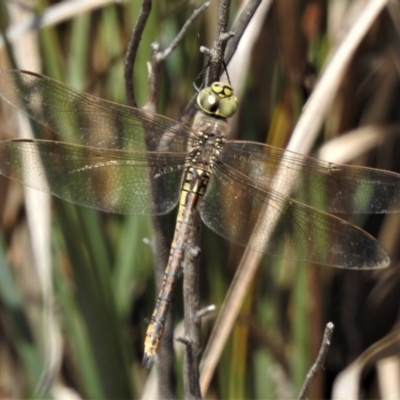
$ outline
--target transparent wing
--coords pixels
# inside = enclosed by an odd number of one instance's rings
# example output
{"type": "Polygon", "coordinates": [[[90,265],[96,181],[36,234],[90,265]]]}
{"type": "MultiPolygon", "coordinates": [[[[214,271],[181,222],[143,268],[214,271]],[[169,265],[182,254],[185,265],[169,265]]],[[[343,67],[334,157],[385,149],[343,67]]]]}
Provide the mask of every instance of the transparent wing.
{"type": "Polygon", "coordinates": [[[261,189],[268,190],[276,177],[279,164],[281,177],[277,190],[291,187],[290,197],[298,201],[329,212],[346,213],[387,213],[400,211],[400,174],[375,169],[334,164],[278,148],[257,143],[232,141],[226,144],[219,158],[224,163],[250,178],[261,189]]]}
{"type": "Polygon", "coordinates": [[[60,142],[39,140],[11,140],[0,142],[0,174],[37,189],[48,192],[62,199],[78,204],[109,212],[128,214],[165,214],[175,206],[178,200],[186,154],[154,152],[133,153],[121,150],[102,149],[60,142]]]}
{"type": "Polygon", "coordinates": [[[12,71],[0,71],[0,96],[31,118],[41,123],[57,134],[57,140],[95,147],[141,151],[150,151],[157,150],[175,152],[184,152],[197,135],[190,128],[182,125],[177,122],[156,114],[110,102],[85,94],[54,80],[44,76],[24,71],[10,70],[12,71]]]}
{"type": "Polygon", "coordinates": [[[389,265],[389,259],[387,253],[375,239],[360,229],[340,219],[311,207],[304,205],[273,191],[259,188],[245,176],[226,166],[216,163],[200,209],[200,214],[203,220],[208,227],[227,239],[257,251],[279,256],[287,259],[300,260],[349,269],[364,269],[382,267],[389,265]]]}

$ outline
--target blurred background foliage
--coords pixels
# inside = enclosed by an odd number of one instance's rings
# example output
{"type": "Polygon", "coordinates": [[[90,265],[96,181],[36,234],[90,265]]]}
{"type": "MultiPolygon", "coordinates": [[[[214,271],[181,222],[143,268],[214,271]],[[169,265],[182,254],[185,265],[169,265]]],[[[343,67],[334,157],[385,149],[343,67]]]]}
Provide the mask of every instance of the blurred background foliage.
{"type": "MultiPolygon", "coordinates": [[[[144,217],[112,215],[68,204],[57,199],[39,201],[33,209],[24,200],[27,191],[20,185],[1,177],[0,204],[1,226],[0,249],[0,397],[23,398],[32,396],[38,385],[50,396],[62,398],[139,398],[147,386],[156,387],[153,376],[140,366],[147,323],[145,319],[151,316],[155,297],[151,248],[143,239],[153,236],[150,220],[144,217]],[[47,212],[51,212],[50,235],[40,249],[48,249],[48,261],[39,261],[37,240],[43,229],[47,212]],[[52,273],[42,271],[47,262],[52,273]]],[[[397,336],[386,336],[396,325],[399,301],[398,244],[399,216],[349,216],[349,220],[376,236],[390,253],[393,262],[388,269],[376,271],[348,271],[296,262],[265,256],[223,354],[206,398],[288,398],[296,396],[319,349],[325,323],[332,321],[336,327],[325,370],[318,375],[311,392],[311,398],[330,397],[335,377],[349,365],[361,366],[362,373],[352,382],[366,398],[384,398],[399,375],[397,336]],[[378,340],[393,364],[359,361],[358,357],[378,340]]],[[[237,61],[229,70],[234,87],[240,87],[240,113],[231,121],[233,138],[285,146],[330,51],[340,40],[366,2],[343,0],[265,1],[249,58],[237,61]]],[[[18,68],[39,72],[93,95],[125,104],[123,69],[125,51],[141,5],[139,1],[2,1],[0,5],[0,28],[9,35],[8,47],[2,41],[0,69],[12,68],[13,56],[18,68]],[[38,16],[46,16],[68,2],[75,8],[69,13],[62,11],[63,19],[47,23],[42,17],[26,32],[17,29],[38,16]]],[[[375,128],[373,144],[350,162],[399,172],[399,32],[394,22],[398,16],[397,1],[392,8],[381,13],[353,57],[315,147],[315,151],[328,142],[351,131],[356,136],[331,152],[356,151],[365,143],[364,128],[375,128]]],[[[162,85],[159,95],[158,112],[176,119],[193,94],[192,83],[206,62],[199,51],[200,46],[211,47],[215,36],[218,1],[212,1],[208,10],[194,22],[182,43],[167,60],[162,71],[162,85]]],[[[146,101],[151,42],[158,41],[163,49],[173,40],[199,1],[155,1],[140,47],[135,67],[135,89],[140,106],[146,101]]],[[[243,251],[203,228],[201,271],[201,304],[221,306],[243,251]]],[[[1,139],[17,137],[16,112],[0,102],[0,135],[1,139]]],[[[204,344],[212,328],[216,315],[211,313],[203,322],[204,344]]],[[[181,289],[179,284],[176,295],[176,324],[182,319],[181,289]]],[[[232,0],[231,23],[240,12],[241,1],[232,0]]],[[[178,397],[183,397],[179,370],[178,397]]],[[[171,233],[175,217],[171,214],[171,233]]]]}

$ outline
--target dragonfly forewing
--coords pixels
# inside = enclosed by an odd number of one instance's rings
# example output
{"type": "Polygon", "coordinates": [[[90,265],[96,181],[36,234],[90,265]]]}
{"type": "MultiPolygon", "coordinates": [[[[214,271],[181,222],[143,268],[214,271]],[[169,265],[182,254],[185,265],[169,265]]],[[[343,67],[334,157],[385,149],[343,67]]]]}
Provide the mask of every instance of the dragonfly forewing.
{"type": "Polygon", "coordinates": [[[29,72],[13,71],[0,71],[0,96],[31,118],[47,127],[53,132],[57,134],[57,140],[69,142],[93,147],[140,151],[153,151],[157,150],[181,153],[187,151],[197,139],[196,134],[189,128],[165,117],[156,114],[110,102],[81,92],[47,77],[29,72]]]}
{"type": "Polygon", "coordinates": [[[278,191],[289,194],[292,199],[329,212],[344,213],[384,213],[400,211],[400,175],[392,172],[362,167],[335,164],[309,157],[282,149],[258,143],[234,141],[229,141],[225,146],[219,158],[220,161],[235,169],[252,180],[257,187],[267,190],[272,186],[278,191]],[[279,173],[279,185],[276,185],[277,179],[279,173]]]}
{"type": "Polygon", "coordinates": [[[293,260],[302,260],[315,263],[349,269],[368,269],[388,266],[390,260],[384,248],[371,236],[357,227],[331,215],[300,203],[273,190],[260,188],[246,176],[222,164],[215,164],[200,211],[201,218],[208,227],[227,239],[238,244],[249,247],[256,251],[270,254],[293,260]]]}

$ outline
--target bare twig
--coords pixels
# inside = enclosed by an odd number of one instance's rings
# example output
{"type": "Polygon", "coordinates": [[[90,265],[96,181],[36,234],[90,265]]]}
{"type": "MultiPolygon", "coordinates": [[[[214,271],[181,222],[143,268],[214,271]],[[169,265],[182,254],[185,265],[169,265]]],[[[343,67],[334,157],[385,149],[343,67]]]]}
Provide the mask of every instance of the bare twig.
{"type": "MultiPolygon", "coordinates": [[[[246,5],[243,10],[233,28],[228,35],[232,38],[228,42],[226,48],[224,57],[224,61],[227,66],[236,51],[237,47],[248,24],[261,2],[261,0],[250,0],[246,5]]],[[[197,94],[192,97],[192,98],[188,104],[180,117],[180,121],[184,123],[191,117],[191,113],[194,107],[196,100],[197,94]]],[[[200,51],[209,55],[211,51],[201,46],[200,51]]],[[[215,77],[215,80],[219,80],[220,75],[215,77]]]]}
{"type": "Polygon", "coordinates": [[[216,39],[213,47],[210,51],[210,63],[208,72],[206,80],[206,86],[218,80],[221,74],[222,68],[223,59],[225,52],[226,46],[229,39],[231,38],[232,34],[227,32],[227,28],[229,20],[230,0],[221,0],[218,14],[217,33],[216,39]]]}
{"type": "MultiPolygon", "coordinates": [[[[185,314],[185,336],[189,340],[186,346],[185,369],[184,373],[185,375],[185,397],[195,399],[201,398],[201,393],[199,383],[200,327],[201,320],[198,315],[199,299],[198,289],[199,275],[199,271],[197,267],[193,265],[193,261],[188,257],[189,261],[185,267],[184,292],[185,314]]],[[[207,86],[211,82],[219,79],[225,50],[227,42],[233,34],[225,32],[228,23],[230,0],[222,0],[220,6],[218,24],[217,35],[213,48],[209,51],[210,65],[205,83],[207,86]]],[[[194,244],[198,241],[198,233],[193,230],[193,234],[197,236],[192,243],[194,244]]]]}
{"type": "Polygon", "coordinates": [[[240,15],[232,30],[233,34],[232,39],[228,42],[225,53],[224,60],[225,64],[228,65],[234,53],[235,53],[241,38],[249,23],[261,2],[261,0],[250,0],[246,5],[240,15]]]}
{"type": "MultiPolygon", "coordinates": [[[[173,338],[173,327],[172,308],[171,306],[165,322],[164,333],[158,351],[158,356],[160,360],[160,367],[158,370],[158,390],[164,399],[171,399],[175,398],[175,383],[173,338]]],[[[135,107],[137,106],[134,90],[133,72],[139,44],[149,16],[151,11],[152,5],[151,0],[143,0],[140,13],[129,43],[125,60],[125,88],[128,104],[135,107]]],[[[169,218],[165,216],[152,217],[154,232],[152,243],[154,262],[154,268],[156,287],[161,287],[165,267],[167,263],[169,251],[169,232],[168,228],[169,218]]],[[[157,193],[154,187],[152,189],[153,196],[157,193]]]]}
{"type": "MultiPolygon", "coordinates": [[[[160,71],[165,60],[182,40],[196,17],[208,7],[209,3],[205,4],[195,11],[187,21],[176,38],[167,49],[161,52],[157,43],[152,44],[152,55],[149,82],[149,93],[145,108],[155,112],[160,83],[160,71]]],[[[173,347],[173,329],[171,308],[168,313],[163,335],[158,352],[159,364],[159,394],[164,398],[174,398],[174,373],[173,362],[174,358],[173,347]]],[[[133,106],[137,107],[133,87],[133,67],[139,43],[151,9],[151,0],[143,0],[141,12],[131,37],[125,62],[125,78],[128,103],[133,106]]],[[[153,251],[155,262],[155,278],[157,287],[161,287],[165,267],[167,263],[169,243],[168,224],[164,216],[152,217],[154,230],[153,251]]],[[[195,322],[196,328],[188,328],[191,346],[186,347],[190,349],[191,360],[188,364],[187,376],[191,378],[191,382],[186,393],[185,398],[199,398],[200,394],[199,384],[198,359],[200,335],[199,324],[195,322]]],[[[198,298],[196,303],[189,303],[195,315],[198,309],[198,298]]],[[[153,198],[157,198],[159,188],[152,187],[153,198]]],[[[196,286],[188,283],[188,287],[193,291],[196,286]]],[[[197,266],[189,266],[188,270],[197,270],[197,266]]],[[[194,263],[188,256],[187,264],[194,263]]],[[[194,316],[191,321],[198,321],[194,316]]],[[[190,272],[187,277],[190,278],[190,272]]],[[[198,289],[196,292],[198,297],[198,289]]]]}
{"type": "Polygon", "coordinates": [[[125,90],[128,104],[133,107],[137,107],[137,104],[134,92],[133,73],[134,65],[140,40],[150,14],[152,6],[152,0],[142,0],[142,7],[136,24],[133,31],[129,42],[125,59],[124,77],[125,79],[125,90]]]}
{"type": "Polygon", "coordinates": [[[199,362],[200,356],[200,346],[201,322],[197,317],[200,302],[199,267],[199,251],[197,246],[200,239],[200,219],[197,212],[194,217],[193,224],[188,240],[188,251],[186,251],[184,266],[184,280],[183,285],[184,307],[185,346],[184,373],[184,387],[185,399],[196,400],[201,399],[199,362]],[[189,251],[196,248],[195,252],[189,251]]]}
{"type": "Polygon", "coordinates": [[[316,361],[311,368],[307,375],[299,395],[299,400],[303,400],[307,399],[308,394],[311,384],[314,379],[317,372],[323,368],[326,358],[328,354],[331,342],[332,335],[333,333],[334,327],[333,323],[329,322],[326,326],[323,339],[318,356],[316,361]]]}
{"type": "Polygon", "coordinates": [[[196,317],[199,321],[203,319],[205,316],[214,311],[215,311],[216,307],[215,305],[210,305],[208,306],[203,308],[197,312],[196,317]]]}
{"type": "MultiPolygon", "coordinates": [[[[197,347],[198,348],[200,344],[200,329],[199,324],[190,323],[196,319],[190,317],[190,315],[198,310],[198,300],[186,296],[184,291],[185,315],[185,329],[187,337],[189,337],[191,345],[186,347],[187,351],[186,354],[190,354],[190,361],[186,363],[185,376],[189,384],[185,386],[185,398],[191,398],[196,399],[200,397],[197,347]],[[186,326],[186,321],[189,321],[189,326],[186,326]]],[[[193,12],[191,16],[186,22],[175,39],[167,49],[160,51],[157,43],[152,44],[152,53],[151,68],[149,80],[149,93],[145,108],[148,110],[156,111],[156,104],[159,91],[161,75],[161,69],[165,60],[182,40],[195,19],[208,7],[209,3],[205,4],[193,12]]],[[[173,370],[173,338],[172,313],[170,309],[158,355],[160,360],[159,392],[165,399],[165,387],[169,387],[174,380],[172,378],[173,370]]],[[[168,236],[165,227],[166,225],[162,217],[153,217],[153,225],[159,241],[157,247],[162,249],[165,256],[161,258],[157,255],[158,261],[156,267],[156,277],[157,287],[161,287],[162,278],[167,261],[167,253],[163,250],[167,249],[168,236]]],[[[198,261],[194,261],[187,257],[185,263],[189,271],[198,271],[198,261]]],[[[199,285],[194,283],[199,276],[192,276],[188,272],[187,286],[193,291],[199,285]]],[[[153,188],[153,192],[157,194],[157,188],[153,188]]],[[[196,291],[198,297],[198,288],[196,291]]]]}
{"type": "Polygon", "coordinates": [[[192,14],[185,23],[176,37],[172,42],[168,48],[158,54],[158,61],[164,61],[170,54],[180,43],[182,41],[188,30],[198,16],[208,8],[211,2],[207,1],[202,6],[195,10],[194,10],[192,14]]]}
{"type": "MultiPolygon", "coordinates": [[[[221,71],[223,56],[227,42],[233,34],[225,32],[228,21],[230,0],[224,0],[221,2],[218,25],[218,33],[213,47],[210,52],[210,70],[208,79],[212,81],[218,79],[221,71]]],[[[132,87],[133,66],[139,42],[151,8],[151,1],[147,0],[143,0],[142,9],[137,25],[134,30],[126,59],[126,64],[125,73],[127,89],[126,89],[129,104],[136,106],[134,94],[130,92],[132,87]]],[[[158,45],[153,46],[152,66],[151,70],[149,98],[146,108],[150,108],[155,104],[154,97],[158,92],[159,68],[165,58],[179,42],[186,31],[188,26],[194,19],[207,5],[206,5],[195,11],[190,20],[182,29],[181,33],[168,49],[163,52],[159,52],[158,45]]],[[[192,344],[196,342],[195,336],[199,335],[199,318],[197,314],[198,310],[198,305],[195,309],[195,317],[192,324],[198,331],[188,335],[190,346],[188,346],[190,354],[187,358],[189,360],[187,369],[189,376],[195,376],[192,365],[198,368],[198,346],[192,344]]],[[[162,249],[166,242],[165,237],[160,233],[166,224],[154,222],[155,228],[155,248],[160,249],[159,241],[163,242],[162,249]],[[161,227],[159,231],[157,227],[161,227]]],[[[162,348],[165,344],[168,336],[165,329],[159,353],[160,363],[164,366],[165,362],[161,361],[163,352],[162,348]]],[[[189,392],[195,396],[199,395],[200,392],[189,388],[189,392]]],[[[197,268],[190,266],[187,270],[197,271],[197,268]]],[[[164,269],[166,263],[162,262],[160,268],[164,269]]],[[[195,380],[198,386],[198,379],[195,380]]],[[[163,395],[166,395],[163,388],[163,395]]],[[[191,259],[186,261],[190,263],[191,259]]],[[[158,262],[156,268],[158,271],[158,262]]]]}
{"type": "Polygon", "coordinates": [[[185,23],[176,37],[172,42],[165,50],[161,51],[159,49],[159,43],[153,43],[152,48],[152,55],[150,76],[149,85],[149,91],[146,109],[155,110],[155,106],[159,91],[160,81],[160,72],[162,65],[166,59],[176,47],[180,44],[190,27],[198,16],[207,9],[210,3],[206,1],[202,6],[195,10],[185,23]]]}

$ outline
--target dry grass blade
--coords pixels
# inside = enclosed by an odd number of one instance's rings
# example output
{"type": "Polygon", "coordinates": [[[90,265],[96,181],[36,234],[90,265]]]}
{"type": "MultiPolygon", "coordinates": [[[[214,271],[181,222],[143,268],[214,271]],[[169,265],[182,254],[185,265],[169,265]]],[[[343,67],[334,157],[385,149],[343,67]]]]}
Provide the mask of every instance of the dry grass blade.
{"type": "Polygon", "coordinates": [[[365,153],[374,148],[378,147],[380,143],[390,138],[394,138],[400,134],[400,126],[397,122],[396,124],[377,126],[367,126],[349,132],[328,142],[322,146],[317,153],[319,158],[336,163],[344,164],[350,162],[365,153]]]}
{"type": "MultiPolygon", "coordinates": [[[[58,322],[55,315],[54,302],[54,291],[52,279],[50,240],[51,205],[50,195],[24,186],[25,198],[25,204],[33,254],[32,270],[36,272],[38,279],[43,303],[41,340],[43,344],[43,369],[35,391],[39,394],[45,395],[51,387],[59,371],[62,355],[62,341],[58,322]]],[[[21,69],[28,68],[40,69],[40,59],[36,36],[33,32],[22,40],[15,40],[14,49],[18,65],[21,69]],[[26,47],[28,41],[30,50],[27,54],[26,47]]],[[[21,137],[34,137],[31,126],[27,117],[18,114],[18,132],[21,137]]],[[[22,12],[15,6],[12,14],[15,21],[21,22],[19,26],[24,25],[26,20],[30,20],[30,14],[22,12]]]]}
{"type": "MultiPolygon", "coordinates": [[[[78,0],[73,0],[69,1],[65,1],[47,8],[45,12],[39,16],[33,17],[28,20],[13,26],[7,30],[6,34],[9,41],[12,42],[20,37],[25,33],[45,27],[53,26],[65,21],[73,18],[83,13],[91,11],[95,9],[103,7],[109,4],[114,4],[117,2],[123,2],[127,0],[88,0],[84,1],[78,0]]],[[[4,44],[3,38],[0,36],[0,48],[2,48],[4,44]]]]}
{"type": "Polygon", "coordinates": [[[400,350],[400,344],[399,329],[397,328],[392,332],[381,340],[377,342],[368,349],[349,366],[338,375],[335,381],[333,388],[332,399],[336,400],[360,398],[360,383],[362,372],[367,368],[372,366],[379,361],[388,357],[399,354],[400,350]]]}
{"type": "MultiPolygon", "coordinates": [[[[364,8],[341,44],[328,60],[325,70],[320,80],[308,102],[296,126],[288,146],[289,150],[305,153],[309,152],[315,140],[344,76],[346,70],[353,55],[361,41],[383,9],[387,4],[387,0],[372,0],[364,8]]],[[[206,393],[223,348],[235,322],[245,295],[258,267],[262,255],[246,249],[215,326],[203,358],[201,382],[202,394],[206,393]]],[[[282,188],[278,172],[274,184],[282,188]]],[[[290,188],[288,190],[286,194],[290,194],[290,188]]]]}
{"type": "Polygon", "coordinates": [[[362,40],[387,4],[389,0],[370,0],[355,21],[347,35],[337,49],[333,51],[326,64],[325,69],[297,124],[287,148],[292,151],[303,153],[308,153],[311,149],[313,145],[341,84],[349,64],[362,40]]]}

